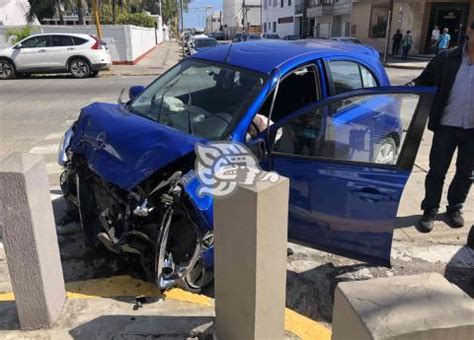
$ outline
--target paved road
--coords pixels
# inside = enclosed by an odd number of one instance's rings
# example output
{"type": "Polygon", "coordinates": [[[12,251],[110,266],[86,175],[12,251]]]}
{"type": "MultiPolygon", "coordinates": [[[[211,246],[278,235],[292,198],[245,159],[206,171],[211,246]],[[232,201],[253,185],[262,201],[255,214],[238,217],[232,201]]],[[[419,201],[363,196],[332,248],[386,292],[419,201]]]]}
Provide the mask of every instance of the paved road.
{"type": "MultiPolygon", "coordinates": [[[[344,258],[294,245],[295,254],[288,258],[288,305],[313,318],[329,321],[331,317],[333,292],[337,282],[433,271],[440,272],[474,296],[474,288],[469,284],[474,268],[474,253],[463,246],[469,229],[452,230],[439,221],[434,232],[427,235],[417,233],[413,226],[419,216],[419,203],[422,199],[424,178],[428,169],[428,153],[431,141],[431,134],[427,132],[420,148],[415,168],[403,196],[397,222],[399,228],[396,232],[392,252],[392,268],[374,267],[344,258]]],[[[93,101],[116,101],[121,89],[136,85],[149,83],[154,77],[150,76],[131,77],[121,76],[104,76],[96,79],[77,80],[64,77],[44,77],[0,82],[0,159],[14,151],[32,152],[44,155],[47,163],[51,185],[57,185],[59,168],[55,164],[57,151],[63,132],[76,119],[81,107],[93,101]]],[[[60,238],[64,272],[67,280],[75,280],[127,272],[117,259],[99,255],[102,261],[84,260],[84,251],[78,226],[69,226],[70,230],[60,238]]],[[[397,70],[388,71],[393,84],[403,84],[416,77],[419,71],[397,70]]],[[[6,266],[2,260],[0,243],[0,291],[10,289],[6,266]]],[[[466,216],[470,223],[474,223],[474,193],[471,191],[466,208],[466,216]]],[[[54,190],[52,196],[57,213],[61,208],[61,197],[54,190]]],[[[448,178],[452,178],[455,168],[451,168],[448,178]]]]}
{"type": "MultiPolygon", "coordinates": [[[[51,76],[26,79],[22,79],[0,82],[0,159],[12,152],[17,151],[38,153],[45,156],[50,177],[51,184],[56,184],[59,170],[55,163],[56,155],[62,135],[69,125],[79,116],[80,108],[94,101],[116,102],[122,88],[127,89],[133,85],[146,85],[156,77],[150,76],[135,77],[117,76],[107,76],[96,78],[80,80],[63,77],[51,76]]],[[[128,92],[123,94],[126,98],[128,92]]]]}

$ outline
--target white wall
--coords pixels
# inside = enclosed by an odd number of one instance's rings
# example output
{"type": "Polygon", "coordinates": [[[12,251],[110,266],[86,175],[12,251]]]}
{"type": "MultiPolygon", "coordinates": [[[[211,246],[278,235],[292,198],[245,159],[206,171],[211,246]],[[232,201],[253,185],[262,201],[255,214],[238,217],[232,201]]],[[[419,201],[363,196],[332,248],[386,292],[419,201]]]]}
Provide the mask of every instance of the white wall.
{"type": "MultiPolygon", "coordinates": [[[[139,57],[151,49],[156,46],[156,42],[160,43],[167,39],[167,31],[163,31],[161,24],[156,31],[156,38],[154,28],[147,28],[128,25],[102,25],[103,36],[103,40],[107,43],[113,62],[132,62],[139,57]]],[[[76,33],[97,35],[96,29],[95,25],[71,26],[44,25],[39,27],[40,33],[76,33]]],[[[4,27],[0,26],[0,48],[8,47],[3,35],[8,27],[4,27]]]]}
{"type": "Polygon", "coordinates": [[[295,9],[295,0],[291,0],[291,5],[288,5],[288,0],[284,0],[284,5],[285,6],[281,7],[281,0],[262,0],[263,9],[262,20],[262,31],[263,29],[264,23],[267,23],[267,29],[266,33],[273,33],[273,22],[276,22],[276,33],[282,38],[285,36],[298,34],[295,31],[295,18],[293,18],[294,21],[291,23],[286,23],[278,24],[278,18],[294,17],[295,9]],[[265,7],[265,1],[267,2],[265,7]],[[270,24],[270,29],[269,26],[269,22],[270,24]]]}
{"type": "MultiPolygon", "coordinates": [[[[15,25],[27,25],[26,15],[29,10],[30,6],[28,0],[0,0],[0,26],[15,25]]],[[[38,25],[39,21],[35,18],[31,24],[38,25]]]]}

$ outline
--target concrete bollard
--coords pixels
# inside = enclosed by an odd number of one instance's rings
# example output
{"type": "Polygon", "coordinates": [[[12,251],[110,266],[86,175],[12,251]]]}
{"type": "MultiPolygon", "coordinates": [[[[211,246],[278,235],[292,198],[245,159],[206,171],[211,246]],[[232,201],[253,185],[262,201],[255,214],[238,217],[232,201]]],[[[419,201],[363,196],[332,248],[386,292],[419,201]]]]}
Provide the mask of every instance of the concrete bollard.
{"type": "Polygon", "coordinates": [[[289,180],[281,177],[277,183],[258,182],[251,186],[239,186],[236,192],[226,198],[216,198],[214,202],[215,274],[216,322],[216,334],[219,339],[232,340],[272,339],[273,340],[284,339],[284,314],[286,294],[286,265],[289,180]]]}
{"type": "Polygon", "coordinates": [[[49,191],[49,184],[45,164],[41,156],[29,154],[15,153],[4,159],[0,164],[0,213],[6,257],[12,283],[21,329],[34,329],[52,326],[59,314],[65,301],[66,294],[54,219],[49,191]]]}
{"type": "Polygon", "coordinates": [[[344,340],[348,339],[361,340],[386,339],[395,340],[411,340],[426,339],[435,340],[458,339],[474,339],[474,304],[469,296],[456,286],[450,283],[441,275],[437,273],[419,274],[419,275],[384,278],[361,281],[339,283],[336,289],[333,315],[332,340],[344,340]]]}

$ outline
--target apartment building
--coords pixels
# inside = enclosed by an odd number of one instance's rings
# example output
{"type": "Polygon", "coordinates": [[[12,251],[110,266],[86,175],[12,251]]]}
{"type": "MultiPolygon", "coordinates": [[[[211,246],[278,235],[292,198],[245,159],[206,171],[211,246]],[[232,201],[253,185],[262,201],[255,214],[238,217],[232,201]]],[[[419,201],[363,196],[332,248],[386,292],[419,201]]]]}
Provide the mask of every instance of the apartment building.
{"type": "MultiPolygon", "coordinates": [[[[395,0],[394,3],[392,24],[391,26],[392,36],[398,28],[403,32],[410,30],[414,39],[413,53],[431,53],[431,39],[432,31],[435,25],[441,29],[448,28],[451,36],[451,47],[463,44],[468,23],[474,19],[474,0],[395,0]]],[[[361,41],[382,51],[384,46],[388,20],[389,6],[390,0],[353,0],[351,22],[351,35],[358,37],[361,41]]]]}
{"type": "Polygon", "coordinates": [[[317,38],[327,38],[341,36],[350,36],[350,28],[352,4],[353,0],[306,0],[308,4],[306,11],[306,24],[305,30],[307,36],[311,36],[317,38]]]}
{"type": "Polygon", "coordinates": [[[223,14],[222,21],[224,33],[229,37],[232,37],[235,33],[240,32],[261,33],[262,11],[261,0],[223,0],[223,14]]]}
{"type": "Polygon", "coordinates": [[[262,32],[267,34],[272,33],[277,34],[282,38],[286,36],[297,35],[299,36],[301,31],[302,5],[302,0],[262,0],[262,32]],[[296,14],[297,4],[300,13],[296,14]]]}

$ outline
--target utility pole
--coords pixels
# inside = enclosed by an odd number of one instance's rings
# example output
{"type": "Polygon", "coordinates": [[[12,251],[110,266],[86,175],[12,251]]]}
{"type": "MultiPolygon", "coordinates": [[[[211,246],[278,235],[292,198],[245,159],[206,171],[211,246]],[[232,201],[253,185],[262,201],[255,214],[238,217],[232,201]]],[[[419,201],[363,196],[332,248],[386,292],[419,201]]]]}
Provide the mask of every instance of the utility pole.
{"type": "Polygon", "coordinates": [[[95,19],[95,23],[98,37],[100,39],[102,39],[102,32],[99,15],[99,11],[98,0],[93,0],[92,3],[93,7],[93,11],[95,19]]]}
{"type": "Polygon", "coordinates": [[[116,0],[112,0],[112,7],[113,21],[114,26],[116,23],[116,0]]]}
{"type": "Polygon", "coordinates": [[[387,63],[388,59],[389,45],[391,33],[391,28],[393,16],[394,2],[394,0],[390,0],[389,6],[389,10],[387,24],[384,51],[384,58],[383,60],[385,65],[387,63]]]}
{"type": "Polygon", "coordinates": [[[180,0],[180,12],[181,30],[182,48],[182,57],[184,60],[185,56],[184,37],[184,25],[183,4],[183,0],[180,0]]]}

